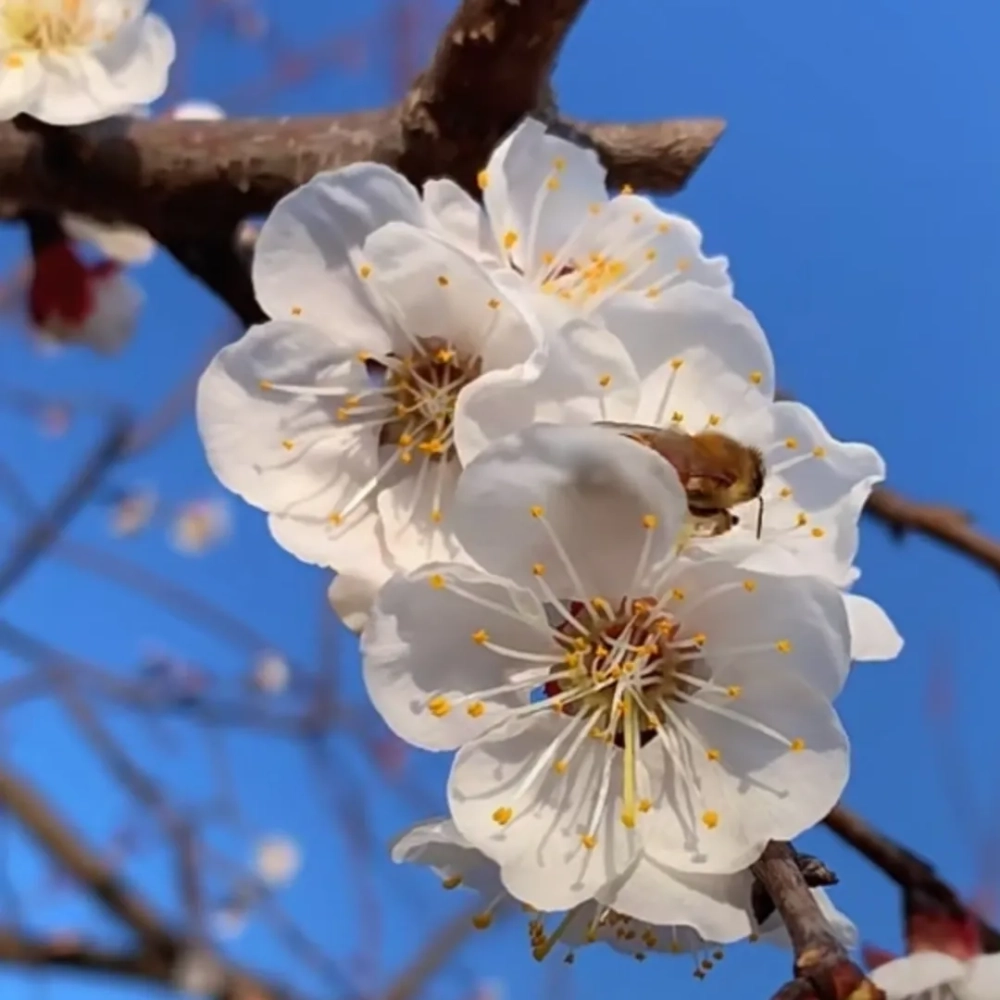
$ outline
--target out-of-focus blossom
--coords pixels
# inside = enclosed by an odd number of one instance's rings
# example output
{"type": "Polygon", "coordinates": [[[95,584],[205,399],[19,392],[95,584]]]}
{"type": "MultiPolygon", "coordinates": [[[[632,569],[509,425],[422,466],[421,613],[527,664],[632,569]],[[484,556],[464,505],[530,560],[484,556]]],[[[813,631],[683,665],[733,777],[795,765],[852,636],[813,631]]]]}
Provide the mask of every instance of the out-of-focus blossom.
{"type": "Polygon", "coordinates": [[[197,997],[211,997],[218,994],[225,981],[225,973],[216,956],[205,948],[193,947],[182,952],[176,961],[171,979],[175,988],[182,993],[197,997]]]}
{"type": "Polygon", "coordinates": [[[254,869],[259,878],[265,883],[273,887],[279,887],[285,885],[295,878],[301,866],[301,854],[298,846],[292,838],[281,834],[274,834],[261,838],[256,844],[254,854],[254,869]]]}
{"type": "Polygon", "coordinates": [[[113,536],[121,538],[130,537],[138,533],[148,525],[156,511],[158,503],[158,494],[153,488],[145,487],[131,492],[124,492],[113,503],[110,513],[110,529],[113,536]]]}
{"type": "Polygon", "coordinates": [[[223,108],[213,102],[202,100],[194,99],[179,103],[167,113],[170,117],[177,120],[193,120],[212,121],[225,119],[226,114],[223,108]]]}
{"type": "Polygon", "coordinates": [[[39,416],[40,431],[47,437],[56,438],[63,436],[69,429],[71,422],[71,412],[68,407],[57,404],[52,404],[43,408],[39,416]]]}
{"type": "Polygon", "coordinates": [[[261,694],[274,695],[280,694],[287,690],[291,677],[291,668],[286,658],[280,653],[273,651],[267,651],[258,657],[253,666],[250,679],[252,687],[261,694]]]}
{"type": "Polygon", "coordinates": [[[106,355],[116,352],[131,338],[144,300],[143,292],[123,273],[118,262],[107,260],[88,265],[78,255],[69,241],[63,238],[34,252],[33,271],[28,290],[29,317],[41,340],[60,344],[81,344],[106,355]]]}
{"type": "Polygon", "coordinates": [[[195,555],[204,553],[226,538],[231,530],[231,519],[229,506],[224,500],[212,498],[192,501],[182,506],[173,521],[171,528],[172,541],[175,549],[186,554],[195,555]]]}
{"type": "Polygon", "coordinates": [[[136,105],[148,104],[160,97],[166,89],[169,69],[175,57],[175,41],[167,24],[155,14],[146,13],[147,0],[5,0],[0,7],[0,119],[8,120],[22,113],[55,125],[78,125],[128,113],[136,105]]]}

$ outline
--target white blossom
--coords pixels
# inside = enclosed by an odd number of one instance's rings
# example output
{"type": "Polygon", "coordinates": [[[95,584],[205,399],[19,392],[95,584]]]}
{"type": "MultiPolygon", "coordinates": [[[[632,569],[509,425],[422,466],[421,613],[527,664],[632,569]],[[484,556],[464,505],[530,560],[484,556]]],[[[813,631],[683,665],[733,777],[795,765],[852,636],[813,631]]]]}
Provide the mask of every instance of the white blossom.
{"type": "Polygon", "coordinates": [[[166,24],[158,15],[146,13],[146,0],[1,0],[0,5],[0,119],[7,120],[23,113],[54,125],[78,125],[132,112],[134,106],[153,102],[166,91],[168,71],[175,57],[174,37],[166,24]]]}
{"type": "MultiPolygon", "coordinates": [[[[775,916],[759,928],[751,912],[752,876],[747,870],[730,875],[704,875],[676,872],[645,864],[634,866],[621,882],[631,891],[617,893],[617,899],[638,899],[643,906],[657,898],[656,908],[684,922],[668,925],[638,918],[609,905],[600,897],[582,902],[566,913],[546,913],[529,908],[529,941],[534,956],[541,960],[558,948],[567,952],[569,961],[575,949],[600,942],[641,960],[650,952],[687,955],[694,959],[694,974],[701,979],[724,955],[722,943],[759,939],[789,947],[787,934],[775,916]],[[718,940],[709,940],[703,934],[715,935],[718,940]],[[642,884],[652,875],[653,885],[642,884]]],[[[418,823],[398,837],[391,848],[394,861],[424,865],[437,872],[445,889],[466,888],[477,892],[485,904],[473,922],[478,929],[489,927],[495,915],[521,905],[504,886],[497,863],[471,845],[449,819],[443,818],[418,823]]],[[[839,940],[850,948],[856,939],[856,927],[833,906],[823,890],[812,890],[819,904],[831,919],[839,940]]]]}
{"type": "Polygon", "coordinates": [[[260,839],[254,849],[254,869],[259,878],[267,884],[274,886],[282,886],[294,879],[301,867],[301,853],[295,841],[288,836],[277,834],[273,834],[260,839]]]}
{"type": "Polygon", "coordinates": [[[286,691],[291,679],[291,668],[286,658],[278,652],[268,651],[259,656],[254,662],[251,677],[251,682],[254,689],[264,694],[277,695],[286,691]]]}
{"type": "Polygon", "coordinates": [[[458,749],[448,785],[450,811],[462,836],[501,864],[503,883],[515,896],[543,909],[564,909],[594,895],[628,869],[641,852],[668,869],[726,875],[748,867],[769,839],[791,839],[818,822],[836,802],[848,776],[848,743],[829,701],[839,692],[849,669],[849,628],[840,593],[828,580],[762,574],[727,561],[676,558],[676,542],[686,514],[686,499],[673,468],[649,449],[599,428],[540,425],[491,447],[464,470],[452,514],[457,536],[477,566],[441,563],[393,578],[381,591],[362,641],[365,682],[375,706],[400,738],[429,749],[458,749]]]}
{"type": "Polygon", "coordinates": [[[1000,1000],[1000,954],[978,955],[966,961],[939,952],[919,951],[879,966],[869,974],[872,981],[886,993],[886,1000],[1000,1000]]]}
{"type": "Polygon", "coordinates": [[[183,505],[173,519],[171,525],[171,540],[174,548],[179,552],[189,555],[198,555],[204,553],[227,537],[232,530],[231,513],[228,505],[224,500],[217,498],[193,500],[183,505]]]}
{"type": "Polygon", "coordinates": [[[542,122],[528,118],[518,125],[494,152],[477,179],[482,190],[483,208],[451,180],[431,180],[424,186],[425,203],[436,227],[487,265],[503,269],[523,285],[549,295],[573,309],[589,313],[615,300],[651,299],[670,289],[693,282],[729,292],[728,261],[723,257],[707,258],[701,251],[702,234],[690,220],[658,209],[648,199],[634,195],[629,189],[609,198],[605,172],[595,151],[549,133],[542,122]]]}
{"type": "Polygon", "coordinates": [[[67,240],[58,240],[35,253],[33,260],[33,271],[28,291],[28,313],[39,340],[57,345],[85,345],[100,353],[111,354],[121,349],[133,335],[144,300],[143,292],[114,261],[102,261],[94,265],[83,262],[67,240]]]}
{"type": "Polygon", "coordinates": [[[348,624],[362,624],[375,590],[396,568],[409,569],[429,560],[459,558],[447,511],[459,468],[454,440],[465,410],[481,391],[518,387],[517,404],[531,418],[552,419],[578,406],[589,420],[617,412],[608,401],[627,397],[635,383],[624,350],[602,330],[577,317],[559,315],[558,337],[549,337],[548,320],[524,311],[473,259],[430,232],[418,193],[400,175],[380,165],[365,164],[318,176],[280,202],[262,228],[254,259],[254,285],[259,302],[273,319],[220,351],[198,385],[198,422],[210,465],[224,485],[269,514],[269,527],[277,542],[302,560],[338,570],[330,598],[348,624]]]}
{"type": "Polygon", "coordinates": [[[209,950],[199,947],[186,948],[179,954],[171,977],[174,986],[179,992],[195,997],[212,997],[219,993],[225,981],[225,971],[216,956],[209,950]]]}
{"type": "MultiPolygon", "coordinates": [[[[869,445],[835,440],[810,408],[793,401],[774,401],[774,363],[763,331],[752,313],[725,291],[690,283],[668,289],[652,301],[643,297],[619,296],[605,305],[600,318],[628,354],[639,389],[631,409],[624,398],[617,400],[615,421],[622,423],[621,434],[645,427],[677,436],[723,434],[758,455],[765,474],[757,497],[732,507],[736,524],[717,537],[691,537],[691,554],[726,555],[751,568],[798,575],[818,574],[847,590],[859,576],[853,565],[859,542],[858,519],[873,486],[885,477],[883,458],[869,445]]],[[[486,388],[466,408],[456,436],[461,461],[468,464],[483,447],[532,423],[532,413],[518,404],[516,386],[504,390],[486,388]]],[[[903,644],[891,621],[874,601],[844,592],[852,625],[854,659],[892,659],[903,644]]],[[[583,419],[586,413],[579,405],[573,412],[560,414],[560,419],[583,419]]]]}

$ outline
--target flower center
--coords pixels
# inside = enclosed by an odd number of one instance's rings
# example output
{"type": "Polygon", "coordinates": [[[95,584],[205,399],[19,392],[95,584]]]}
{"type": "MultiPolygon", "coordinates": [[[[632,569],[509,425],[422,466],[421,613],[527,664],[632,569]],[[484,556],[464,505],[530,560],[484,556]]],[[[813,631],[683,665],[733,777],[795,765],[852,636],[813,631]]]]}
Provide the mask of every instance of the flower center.
{"type": "MultiPolygon", "coordinates": [[[[0,14],[0,21],[10,46],[30,49],[40,52],[63,49],[90,44],[98,34],[99,25],[87,9],[87,0],[17,0],[4,4],[0,14]]],[[[9,66],[16,66],[19,56],[11,55],[7,61],[9,66]]]]}
{"type": "Polygon", "coordinates": [[[696,655],[700,647],[696,639],[675,643],[680,624],[653,597],[621,601],[616,613],[608,619],[609,606],[600,598],[588,605],[578,601],[568,604],[569,612],[585,633],[573,634],[578,629],[565,622],[558,628],[567,649],[565,664],[553,669],[553,678],[544,684],[544,694],[553,700],[553,706],[568,714],[597,714],[608,722],[592,734],[624,750],[630,740],[628,718],[637,711],[637,737],[640,746],[652,739],[665,717],[661,702],[674,700],[688,689],[681,668],[686,655],[696,655]]]}
{"type": "Polygon", "coordinates": [[[396,445],[400,450],[400,461],[411,462],[414,450],[436,460],[452,458],[454,452],[453,433],[454,414],[459,391],[481,373],[481,360],[463,357],[447,342],[440,338],[430,338],[420,342],[422,352],[405,359],[369,360],[370,369],[384,365],[384,397],[393,404],[392,416],[383,424],[380,434],[380,445],[396,445]]]}

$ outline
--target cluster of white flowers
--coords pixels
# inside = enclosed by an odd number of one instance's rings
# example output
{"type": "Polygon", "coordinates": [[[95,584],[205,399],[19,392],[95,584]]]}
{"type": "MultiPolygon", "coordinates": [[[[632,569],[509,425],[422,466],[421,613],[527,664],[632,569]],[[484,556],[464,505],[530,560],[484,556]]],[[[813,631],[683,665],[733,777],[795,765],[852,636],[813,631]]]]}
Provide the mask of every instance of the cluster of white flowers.
{"type": "Polygon", "coordinates": [[[734,295],[726,258],[705,256],[697,226],[626,190],[609,197],[598,156],[526,120],[499,146],[479,176],[482,205],[449,180],[429,181],[421,192],[388,167],[366,163],[317,176],[278,204],[260,232],[252,277],[260,305],[271,318],[219,353],[201,379],[196,411],[209,462],[224,485],[267,513],[273,538],[296,557],[335,570],[330,604],[361,637],[364,679],[371,699],[393,732],[412,746],[455,753],[447,790],[450,817],[418,825],[397,841],[395,858],[429,864],[452,886],[462,881],[486,895],[480,925],[511,898],[537,911],[530,925],[534,953],[599,940],[640,956],[651,950],[694,952],[702,973],[720,945],[760,933],[751,912],[751,866],[770,839],[789,840],[818,823],[837,801],[848,778],[849,744],[832,705],[855,660],[891,659],[902,641],[879,606],[853,592],[860,509],[885,468],[874,448],[834,440],[807,406],[774,400],[774,364],[764,332],[734,295]]]}

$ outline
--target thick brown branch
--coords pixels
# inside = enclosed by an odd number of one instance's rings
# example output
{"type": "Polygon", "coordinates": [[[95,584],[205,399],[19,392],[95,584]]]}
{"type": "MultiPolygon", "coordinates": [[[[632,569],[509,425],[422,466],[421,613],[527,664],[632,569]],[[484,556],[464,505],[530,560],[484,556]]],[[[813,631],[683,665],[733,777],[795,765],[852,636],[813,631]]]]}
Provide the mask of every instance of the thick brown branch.
{"type": "MultiPolygon", "coordinates": [[[[958,917],[969,913],[954,889],[940,878],[932,866],[926,861],[874,828],[859,816],[842,806],[837,806],[826,819],[826,825],[842,839],[861,853],[904,890],[919,890],[958,917]]],[[[983,947],[988,952],[1000,952],[1000,932],[978,917],[983,947]]]]}
{"type": "Polygon", "coordinates": [[[877,487],[873,492],[865,509],[868,514],[884,524],[900,539],[910,532],[924,535],[964,554],[994,572],[1000,573],[1000,542],[973,527],[969,513],[956,508],[914,501],[886,487],[877,487]]]}
{"type": "Polygon", "coordinates": [[[712,150],[726,127],[722,119],[670,120],[641,124],[569,123],[569,127],[587,140],[597,151],[609,171],[609,184],[615,187],[629,185],[635,188],[667,194],[680,190],[712,150]]]}
{"type": "Polygon", "coordinates": [[[408,175],[424,177],[445,173],[469,189],[495,143],[526,114],[542,109],[550,110],[549,78],[565,37],[587,0],[463,0],[443,33],[430,65],[403,101],[404,154],[401,167],[408,175]]]}
{"type": "Polygon", "coordinates": [[[768,892],[785,924],[792,942],[795,955],[795,981],[782,988],[774,1000],[788,1000],[815,996],[815,1000],[877,1000],[883,996],[866,978],[861,970],[850,960],[819,908],[799,868],[793,847],[785,843],[772,842],[752,868],[754,874],[768,892]]]}

